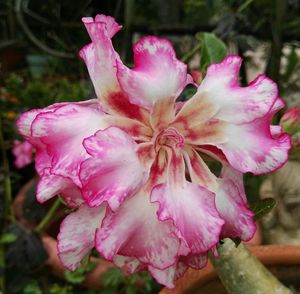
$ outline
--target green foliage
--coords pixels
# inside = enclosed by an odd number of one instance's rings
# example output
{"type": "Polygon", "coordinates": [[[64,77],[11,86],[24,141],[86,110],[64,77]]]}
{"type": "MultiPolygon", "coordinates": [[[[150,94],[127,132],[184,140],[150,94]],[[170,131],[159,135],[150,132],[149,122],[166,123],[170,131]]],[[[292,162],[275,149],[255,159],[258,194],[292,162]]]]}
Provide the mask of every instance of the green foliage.
{"type": "Polygon", "coordinates": [[[32,283],[28,283],[24,289],[24,294],[42,294],[42,292],[37,282],[35,281],[30,282],[32,283]]]}
{"type": "Polygon", "coordinates": [[[35,281],[30,282],[32,283],[27,284],[25,288],[23,293],[26,294],[42,294],[42,290],[40,289],[39,284],[35,281]]]}
{"type": "Polygon", "coordinates": [[[51,294],[73,294],[74,292],[73,286],[68,284],[69,285],[61,285],[54,283],[56,284],[54,284],[50,287],[49,292],[51,294]]]}
{"type": "Polygon", "coordinates": [[[28,81],[23,77],[18,75],[12,74],[5,81],[5,85],[6,91],[17,99],[16,103],[23,108],[35,108],[44,107],[54,103],[60,102],[73,101],[80,101],[85,99],[88,93],[88,87],[84,81],[70,81],[65,78],[41,79],[37,79],[28,81]]]}
{"type": "Polygon", "coordinates": [[[102,274],[101,279],[102,282],[104,287],[108,287],[117,288],[123,281],[123,276],[120,270],[116,268],[113,268],[106,271],[106,272],[102,274]]]}
{"type": "Polygon", "coordinates": [[[255,213],[254,218],[255,221],[259,220],[261,218],[272,210],[276,204],[276,203],[275,199],[271,198],[266,198],[256,202],[251,208],[254,213],[255,213]]]}
{"type": "Polygon", "coordinates": [[[211,64],[222,61],[226,55],[226,50],[227,52],[226,46],[223,41],[218,38],[215,34],[211,33],[198,33],[196,37],[201,43],[201,57],[200,61],[201,67],[201,71],[202,73],[206,73],[207,66],[211,64]]]}
{"type": "Polygon", "coordinates": [[[1,235],[0,238],[0,244],[9,243],[15,242],[17,240],[17,236],[11,233],[5,233],[1,235]]]}
{"type": "Polygon", "coordinates": [[[127,276],[124,275],[120,270],[116,268],[112,268],[102,274],[101,279],[104,288],[101,291],[101,293],[106,294],[110,294],[123,293],[128,294],[143,293],[147,294],[154,293],[158,292],[158,288],[156,282],[152,278],[147,272],[143,272],[134,274],[127,276]]]}
{"type": "Polygon", "coordinates": [[[67,281],[72,284],[81,284],[85,279],[86,275],[92,271],[93,271],[96,266],[96,263],[90,262],[86,262],[86,264],[80,266],[73,272],[66,270],[64,272],[64,276],[67,281]]]}

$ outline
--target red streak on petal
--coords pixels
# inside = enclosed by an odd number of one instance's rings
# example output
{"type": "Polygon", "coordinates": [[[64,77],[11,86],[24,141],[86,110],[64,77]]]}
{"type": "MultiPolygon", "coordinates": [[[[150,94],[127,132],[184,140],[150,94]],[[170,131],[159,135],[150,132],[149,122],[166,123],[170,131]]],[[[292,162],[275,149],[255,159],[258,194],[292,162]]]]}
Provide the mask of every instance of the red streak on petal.
{"type": "Polygon", "coordinates": [[[143,115],[140,107],[129,102],[128,97],[122,92],[116,92],[110,94],[108,99],[109,103],[109,107],[125,115],[130,118],[134,118],[139,120],[140,121],[144,120],[143,119],[143,115]]]}
{"type": "Polygon", "coordinates": [[[151,191],[153,187],[165,181],[166,180],[167,162],[167,154],[164,148],[161,148],[157,154],[155,161],[152,166],[150,171],[150,175],[148,181],[145,186],[145,190],[151,191]]]}
{"type": "Polygon", "coordinates": [[[208,155],[215,158],[216,159],[226,163],[228,162],[227,159],[222,150],[214,146],[210,145],[202,145],[198,147],[196,147],[194,146],[195,149],[208,155]]]}

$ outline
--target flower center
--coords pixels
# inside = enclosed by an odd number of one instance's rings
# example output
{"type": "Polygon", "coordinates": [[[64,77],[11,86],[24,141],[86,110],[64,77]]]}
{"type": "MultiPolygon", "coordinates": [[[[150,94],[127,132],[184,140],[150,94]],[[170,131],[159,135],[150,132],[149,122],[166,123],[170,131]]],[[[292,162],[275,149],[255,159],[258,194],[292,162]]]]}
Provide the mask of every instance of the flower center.
{"type": "Polygon", "coordinates": [[[164,130],[163,130],[157,134],[155,141],[155,150],[158,151],[162,146],[175,147],[181,149],[184,147],[184,137],[174,128],[170,127],[164,130]]]}

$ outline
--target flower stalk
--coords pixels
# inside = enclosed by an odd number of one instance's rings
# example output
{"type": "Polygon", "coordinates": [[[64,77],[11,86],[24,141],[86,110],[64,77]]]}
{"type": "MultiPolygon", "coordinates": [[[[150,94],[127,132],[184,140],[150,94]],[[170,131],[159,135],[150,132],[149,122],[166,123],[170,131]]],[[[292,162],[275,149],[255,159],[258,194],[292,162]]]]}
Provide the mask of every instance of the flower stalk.
{"type": "MultiPolygon", "coordinates": [[[[0,236],[6,231],[7,225],[9,220],[13,221],[15,220],[12,208],[11,206],[12,200],[11,184],[9,172],[9,166],[4,140],[3,133],[2,120],[0,117],[0,145],[3,161],[3,165],[4,183],[3,181],[4,189],[4,226],[0,232],[0,236]]],[[[0,275],[0,293],[5,292],[5,244],[0,244],[0,270],[4,273],[0,275]]]]}
{"type": "Polygon", "coordinates": [[[61,204],[62,203],[60,198],[58,196],[55,201],[52,205],[51,207],[45,216],[42,220],[37,226],[35,229],[36,234],[37,233],[41,233],[53,218],[53,217],[60,206],[61,204]]]}
{"type": "Polygon", "coordinates": [[[231,239],[225,239],[224,243],[218,248],[219,258],[210,257],[220,279],[228,292],[228,293],[235,294],[242,294],[246,293],[250,294],[265,293],[291,294],[293,292],[285,287],[273,274],[268,271],[260,261],[256,259],[246,247],[241,243],[237,248],[231,239]]]}

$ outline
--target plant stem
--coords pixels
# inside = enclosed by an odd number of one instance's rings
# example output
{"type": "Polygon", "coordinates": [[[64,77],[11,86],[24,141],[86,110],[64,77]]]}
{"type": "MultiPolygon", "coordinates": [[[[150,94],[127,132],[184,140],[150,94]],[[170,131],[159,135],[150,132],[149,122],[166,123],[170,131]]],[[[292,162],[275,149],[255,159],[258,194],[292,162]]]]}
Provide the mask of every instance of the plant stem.
{"type": "Polygon", "coordinates": [[[238,9],[238,13],[240,13],[250,5],[254,0],[247,0],[249,1],[245,1],[238,9]]]}
{"type": "Polygon", "coordinates": [[[200,41],[193,49],[185,54],[181,59],[182,62],[187,62],[201,47],[200,41]]]}
{"type": "MultiPolygon", "coordinates": [[[[12,201],[11,184],[9,172],[9,165],[7,157],[4,139],[3,132],[2,122],[2,118],[0,116],[0,145],[3,161],[4,187],[4,213],[3,218],[4,226],[0,231],[0,235],[6,231],[8,220],[14,220],[14,216],[13,211],[11,205],[12,201]]],[[[5,279],[5,269],[6,265],[5,260],[5,244],[0,244],[0,269],[2,272],[0,275],[0,289],[1,293],[5,293],[6,284],[5,279]]]]}
{"type": "Polygon", "coordinates": [[[272,40],[270,58],[267,67],[267,75],[278,83],[280,82],[280,72],[281,60],[283,41],[282,43],[283,30],[283,26],[287,9],[287,0],[274,0],[275,16],[275,20],[271,22],[272,36],[272,40]]]}
{"type": "Polygon", "coordinates": [[[9,219],[13,220],[14,221],[15,220],[13,210],[11,205],[12,201],[11,180],[10,181],[9,165],[7,156],[6,151],[3,134],[2,120],[0,117],[0,146],[2,153],[3,163],[4,183],[4,206],[5,204],[4,214],[5,222],[9,219]]]}
{"type": "Polygon", "coordinates": [[[43,231],[46,226],[47,226],[62,203],[60,198],[58,196],[45,216],[42,220],[37,226],[34,230],[37,233],[39,233],[43,231]]]}
{"type": "Polygon", "coordinates": [[[250,252],[242,243],[237,248],[231,239],[225,239],[223,244],[218,248],[219,258],[211,257],[211,260],[224,286],[230,294],[255,294],[259,293],[266,294],[270,293],[287,294],[292,294],[292,291],[287,288],[277,280],[277,278],[270,273],[250,252]]]}

